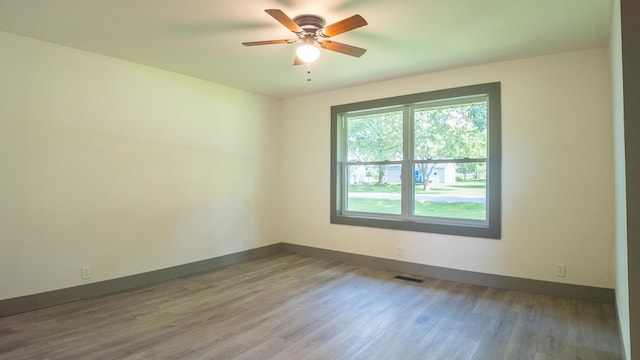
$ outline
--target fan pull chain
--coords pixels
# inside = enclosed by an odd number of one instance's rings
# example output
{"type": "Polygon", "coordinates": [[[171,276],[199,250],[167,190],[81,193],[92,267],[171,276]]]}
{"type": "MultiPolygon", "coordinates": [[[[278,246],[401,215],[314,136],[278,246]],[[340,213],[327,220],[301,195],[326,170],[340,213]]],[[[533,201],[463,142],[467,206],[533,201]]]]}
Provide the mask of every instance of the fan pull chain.
{"type": "Polygon", "coordinates": [[[307,63],[307,81],[311,82],[311,63],[307,63]]]}

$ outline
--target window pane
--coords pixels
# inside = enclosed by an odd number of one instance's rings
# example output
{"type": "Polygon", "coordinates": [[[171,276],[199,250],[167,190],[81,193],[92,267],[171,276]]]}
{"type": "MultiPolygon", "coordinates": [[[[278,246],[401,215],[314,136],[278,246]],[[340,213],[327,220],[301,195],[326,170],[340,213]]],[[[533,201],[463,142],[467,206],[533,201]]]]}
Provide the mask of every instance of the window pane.
{"type": "Polygon", "coordinates": [[[463,219],[486,220],[486,162],[475,162],[473,163],[436,163],[416,164],[415,168],[414,215],[446,218],[463,219]]]}
{"type": "Polygon", "coordinates": [[[401,165],[376,165],[374,166],[348,166],[348,178],[346,211],[392,214],[401,214],[401,165]]]}
{"type": "Polygon", "coordinates": [[[347,117],[347,134],[348,161],[358,161],[362,162],[375,161],[390,161],[402,159],[402,147],[403,125],[402,112],[395,111],[390,112],[354,117],[347,117]]]}
{"type": "Polygon", "coordinates": [[[494,82],[338,105],[331,107],[331,223],[349,225],[499,239],[501,238],[501,95],[499,82],[494,82]]]}
{"type": "Polygon", "coordinates": [[[438,159],[487,158],[487,107],[486,102],[474,103],[439,107],[425,108],[414,111],[414,124],[415,138],[414,157],[419,160],[438,159]]]}

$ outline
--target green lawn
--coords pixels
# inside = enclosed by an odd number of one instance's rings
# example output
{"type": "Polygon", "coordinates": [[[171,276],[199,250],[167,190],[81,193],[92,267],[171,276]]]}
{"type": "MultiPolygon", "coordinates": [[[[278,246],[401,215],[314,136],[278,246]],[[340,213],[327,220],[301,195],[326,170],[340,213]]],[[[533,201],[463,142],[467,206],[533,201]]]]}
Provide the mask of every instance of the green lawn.
{"type": "MultiPolygon", "coordinates": [[[[417,201],[415,205],[415,214],[421,216],[430,216],[450,218],[470,219],[485,220],[485,203],[457,202],[439,202],[417,201]]],[[[401,214],[400,200],[375,199],[354,198],[349,198],[349,210],[366,212],[392,214],[401,214]]]]}
{"type": "Polygon", "coordinates": [[[484,220],[486,217],[486,207],[484,203],[460,202],[439,202],[417,201],[415,205],[415,215],[424,216],[430,216],[450,218],[469,219],[484,220]]]}
{"type": "Polygon", "coordinates": [[[350,198],[348,201],[348,207],[349,211],[356,211],[377,213],[394,214],[401,214],[401,204],[399,200],[376,199],[360,198],[350,198]]]}
{"type": "MultiPolygon", "coordinates": [[[[438,185],[433,185],[427,190],[423,190],[423,184],[415,184],[415,194],[441,194],[467,196],[481,196],[485,194],[486,184],[484,181],[468,181],[449,185],[442,184],[438,185]]],[[[349,184],[349,192],[383,193],[400,193],[401,186],[399,183],[391,184],[384,184],[378,185],[374,183],[370,184],[349,184]]]]}
{"type": "MultiPolygon", "coordinates": [[[[369,184],[350,184],[349,193],[366,193],[370,194],[367,198],[349,197],[348,210],[377,213],[394,214],[401,214],[401,205],[399,199],[384,199],[391,194],[400,194],[400,184],[385,184],[381,185],[369,184]],[[381,194],[380,198],[376,198],[375,194],[381,194]]],[[[486,216],[486,207],[484,203],[454,201],[450,202],[442,201],[432,201],[416,200],[415,205],[415,215],[465,219],[475,219],[484,220],[486,216]]],[[[423,194],[449,196],[484,196],[486,192],[485,183],[480,181],[471,181],[447,185],[431,186],[427,191],[423,190],[422,184],[416,184],[416,195],[423,194]]]]}

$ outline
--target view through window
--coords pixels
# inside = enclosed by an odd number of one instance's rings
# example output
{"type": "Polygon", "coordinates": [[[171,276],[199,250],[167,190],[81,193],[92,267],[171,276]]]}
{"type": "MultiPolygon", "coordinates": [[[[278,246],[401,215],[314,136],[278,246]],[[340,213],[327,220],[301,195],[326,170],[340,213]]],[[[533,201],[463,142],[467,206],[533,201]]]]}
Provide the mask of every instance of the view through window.
{"type": "Polygon", "coordinates": [[[500,238],[500,83],[492,83],[332,107],[332,222],[336,223],[495,238],[500,238]]]}

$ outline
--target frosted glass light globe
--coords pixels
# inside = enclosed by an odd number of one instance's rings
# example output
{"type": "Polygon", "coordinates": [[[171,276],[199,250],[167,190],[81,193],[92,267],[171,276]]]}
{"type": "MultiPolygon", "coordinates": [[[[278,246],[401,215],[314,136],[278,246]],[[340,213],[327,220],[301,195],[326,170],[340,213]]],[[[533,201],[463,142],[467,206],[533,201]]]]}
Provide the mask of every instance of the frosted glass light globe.
{"type": "Polygon", "coordinates": [[[307,44],[305,44],[300,46],[296,49],[296,53],[299,58],[303,61],[309,63],[314,61],[318,58],[320,54],[320,50],[315,46],[307,44]]]}

